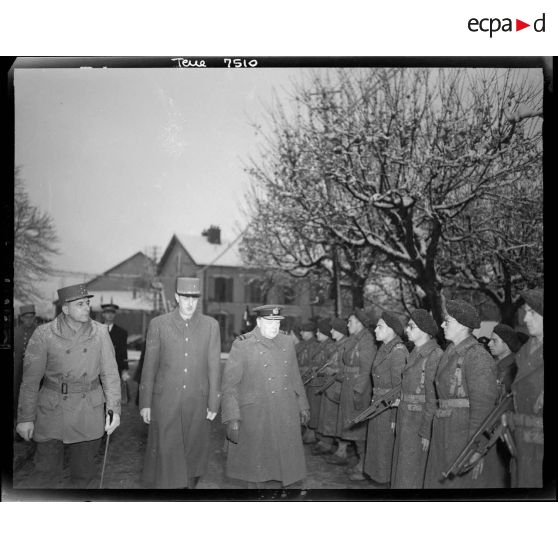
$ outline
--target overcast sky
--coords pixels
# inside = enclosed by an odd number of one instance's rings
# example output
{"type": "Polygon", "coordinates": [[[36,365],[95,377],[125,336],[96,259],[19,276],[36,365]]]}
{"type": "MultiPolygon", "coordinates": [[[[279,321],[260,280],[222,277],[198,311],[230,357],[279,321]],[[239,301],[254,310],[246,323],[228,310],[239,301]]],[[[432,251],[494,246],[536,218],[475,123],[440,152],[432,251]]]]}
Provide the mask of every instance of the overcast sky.
{"type": "Polygon", "coordinates": [[[306,71],[295,69],[137,69],[23,69],[15,71],[15,160],[33,202],[53,217],[60,240],[60,256],[53,262],[57,269],[97,273],[104,271],[140,250],[155,245],[164,250],[174,232],[198,234],[211,224],[222,226],[224,238],[233,239],[243,222],[240,206],[248,183],[242,162],[257,154],[261,136],[257,136],[251,123],[261,121],[273,97],[273,89],[281,96],[306,71]]]}

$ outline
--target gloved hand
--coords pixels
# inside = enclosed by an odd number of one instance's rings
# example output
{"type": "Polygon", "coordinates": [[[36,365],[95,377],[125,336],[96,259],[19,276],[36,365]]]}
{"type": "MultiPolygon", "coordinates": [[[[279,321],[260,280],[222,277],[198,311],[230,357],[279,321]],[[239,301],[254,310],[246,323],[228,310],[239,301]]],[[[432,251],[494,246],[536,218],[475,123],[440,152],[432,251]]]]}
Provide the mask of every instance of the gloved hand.
{"type": "Polygon", "coordinates": [[[308,410],[301,410],[300,413],[300,421],[303,426],[307,425],[310,419],[310,411],[308,410]]]}
{"type": "Polygon", "coordinates": [[[364,410],[365,406],[365,403],[363,395],[357,392],[353,392],[353,401],[355,410],[359,411],[364,410]]]}
{"type": "Polygon", "coordinates": [[[239,433],[239,420],[232,420],[227,423],[226,434],[226,438],[231,442],[238,445],[239,433]]]}

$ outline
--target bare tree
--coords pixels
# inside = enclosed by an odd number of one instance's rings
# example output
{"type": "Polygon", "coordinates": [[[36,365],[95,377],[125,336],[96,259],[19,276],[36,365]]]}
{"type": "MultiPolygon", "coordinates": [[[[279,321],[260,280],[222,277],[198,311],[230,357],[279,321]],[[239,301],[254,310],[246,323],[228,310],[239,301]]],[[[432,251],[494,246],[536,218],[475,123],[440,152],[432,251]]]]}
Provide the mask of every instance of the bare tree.
{"type": "Polygon", "coordinates": [[[370,251],[379,266],[414,287],[425,305],[441,320],[441,289],[447,284],[443,271],[452,269],[441,264],[448,245],[470,241],[477,233],[472,229],[461,235],[453,234],[452,223],[473,212],[482,200],[507,195],[507,191],[526,177],[540,175],[542,146],[540,124],[533,118],[510,122],[506,116],[521,106],[540,107],[542,90],[516,70],[485,70],[376,69],[357,72],[342,70],[335,75],[315,76],[311,84],[296,88],[294,116],[287,118],[281,106],[273,115],[274,131],[267,140],[263,161],[250,169],[258,189],[253,209],[278,223],[270,232],[273,236],[270,242],[260,228],[261,250],[279,266],[326,265],[330,258],[325,247],[333,245],[370,251]]]}
{"type": "Polygon", "coordinates": [[[20,175],[20,169],[16,167],[14,187],[14,297],[22,302],[39,298],[40,294],[35,284],[51,274],[50,258],[59,253],[55,246],[58,240],[52,218],[31,203],[20,175]]]}

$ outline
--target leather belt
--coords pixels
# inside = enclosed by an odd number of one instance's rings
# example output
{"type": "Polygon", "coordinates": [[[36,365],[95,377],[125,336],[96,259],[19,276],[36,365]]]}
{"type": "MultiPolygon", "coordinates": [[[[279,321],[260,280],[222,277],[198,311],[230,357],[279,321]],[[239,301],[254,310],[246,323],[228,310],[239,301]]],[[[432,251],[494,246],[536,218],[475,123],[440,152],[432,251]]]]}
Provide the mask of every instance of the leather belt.
{"type": "Polygon", "coordinates": [[[423,394],[405,394],[405,392],[402,396],[402,400],[403,402],[414,403],[425,403],[425,395],[423,394]]]}
{"type": "Polygon", "coordinates": [[[439,406],[440,409],[461,408],[470,408],[470,403],[468,398],[455,398],[453,399],[442,399],[438,400],[439,406]]]}
{"type": "Polygon", "coordinates": [[[529,428],[534,428],[543,429],[543,418],[539,416],[518,413],[514,413],[513,418],[513,422],[514,426],[524,427],[529,428]]]}
{"type": "Polygon", "coordinates": [[[64,395],[71,393],[86,393],[100,386],[100,380],[98,376],[91,383],[73,382],[58,382],[46,377],[43,383],[43,387],[63,394],[64,395]]]}

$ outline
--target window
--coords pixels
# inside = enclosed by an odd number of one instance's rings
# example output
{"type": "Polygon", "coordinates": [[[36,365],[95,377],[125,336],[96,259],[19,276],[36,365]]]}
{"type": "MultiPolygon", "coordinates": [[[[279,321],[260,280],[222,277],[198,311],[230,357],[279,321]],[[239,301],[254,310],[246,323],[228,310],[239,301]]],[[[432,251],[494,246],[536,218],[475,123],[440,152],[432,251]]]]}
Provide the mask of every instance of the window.
{"type": "Polygon", "coordinates": [[[217,302],[233,302],[233,278],[227,277],[214,277],[214,295],[213,300],[217,302]]]}
{"type": "Polygon", "coordinates": [[[257,278],[251,278],[246,281],[245,288],[245,302],[264,304],[263,295],[262,282],[257,278]]]}

